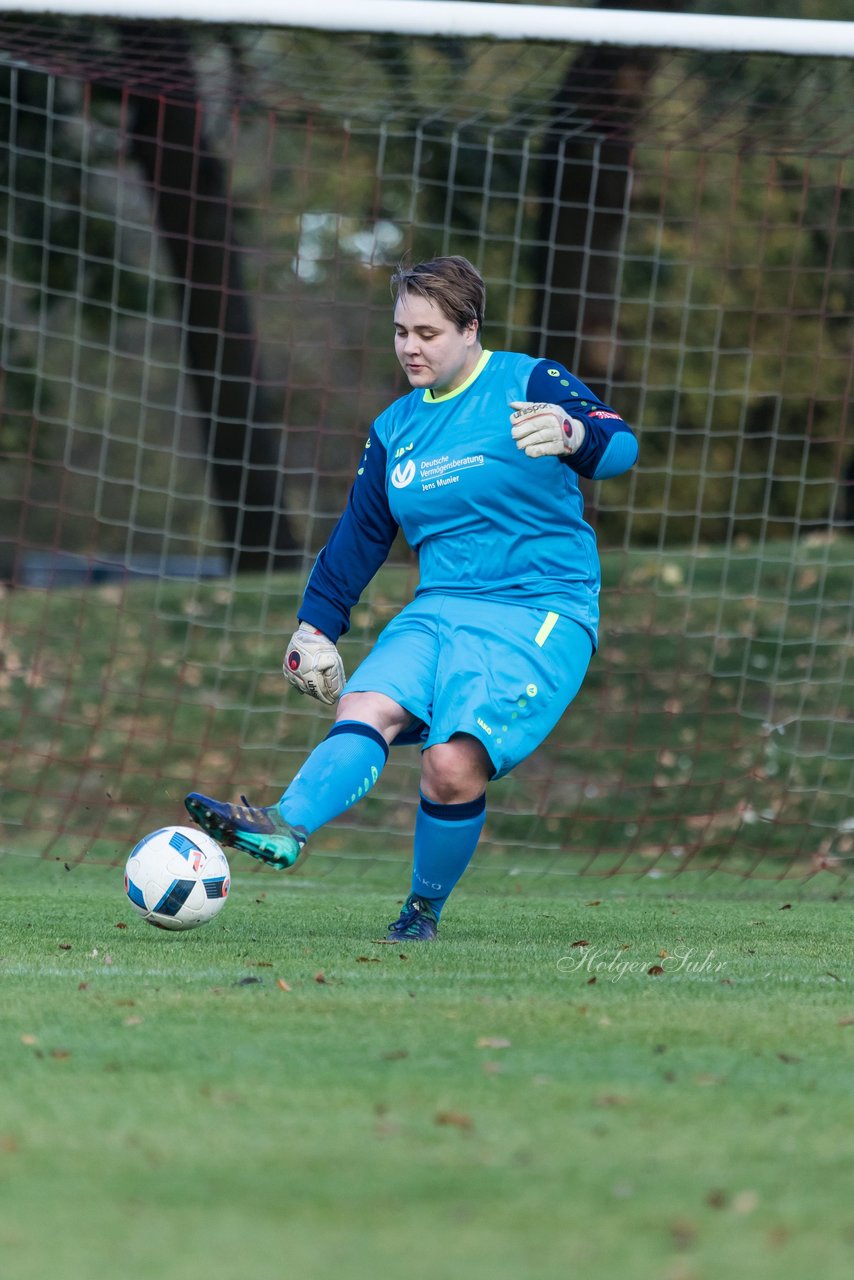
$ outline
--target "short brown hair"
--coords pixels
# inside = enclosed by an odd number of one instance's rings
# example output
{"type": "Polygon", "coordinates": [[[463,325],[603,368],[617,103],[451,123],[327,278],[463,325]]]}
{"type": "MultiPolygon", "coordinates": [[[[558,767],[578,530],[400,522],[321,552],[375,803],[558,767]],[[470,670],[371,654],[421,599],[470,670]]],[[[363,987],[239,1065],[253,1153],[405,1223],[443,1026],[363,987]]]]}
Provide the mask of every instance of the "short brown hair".
{"type": "Polygon", "coordinates": [[[417,295],[437,305],[444,315],[462,332],[476,320],[479,331],[483,325],[486,291],[484,282],[479,272],[464,256],[450,255],[408,266],[401,263],[391,279],[391,289],[396,302],[403,295],[417,295]]]}

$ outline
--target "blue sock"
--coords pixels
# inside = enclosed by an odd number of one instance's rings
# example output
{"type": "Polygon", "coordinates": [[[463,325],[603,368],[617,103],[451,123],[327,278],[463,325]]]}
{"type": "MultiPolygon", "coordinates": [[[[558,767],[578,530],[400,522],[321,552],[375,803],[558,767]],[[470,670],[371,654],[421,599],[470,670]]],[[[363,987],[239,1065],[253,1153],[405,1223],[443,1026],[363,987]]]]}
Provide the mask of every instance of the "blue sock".
{"type": "Polygon", "coordinates": [[[466,869],[475,851],[485,820],[486,800],[485,793],[474,801],[456,804],[440,804],[430,801],[422,794],[415,825],[414,856],[412,893],[429,900],[438,917],[450,893],[466,869]]]}
{"type": "Polygon", "coordinates": [[[381,733],[368,724],[358,721],[340,721],[334,725],[325,739],[313,750],[279,801],[280,813],[290,825],[302,827],[309,834],[343,812],[361,798],[373,787],[388,758],[389,747],[381,733]]]}

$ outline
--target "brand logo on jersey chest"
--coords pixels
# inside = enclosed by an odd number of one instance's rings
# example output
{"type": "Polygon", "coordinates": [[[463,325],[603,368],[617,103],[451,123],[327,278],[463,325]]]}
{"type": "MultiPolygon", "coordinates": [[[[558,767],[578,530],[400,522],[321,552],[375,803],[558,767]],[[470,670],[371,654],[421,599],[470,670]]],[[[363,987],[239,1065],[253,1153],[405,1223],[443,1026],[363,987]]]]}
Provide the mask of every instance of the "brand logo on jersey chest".
{"type": "Polygon", "coordinates": [[[416,471],[416,467],[414,462],[410,457],[404,465],[398,464],[393,470],[391,474],[391,482],[395,488],[400,489],[407,487],[415,477],[416,471]]]}

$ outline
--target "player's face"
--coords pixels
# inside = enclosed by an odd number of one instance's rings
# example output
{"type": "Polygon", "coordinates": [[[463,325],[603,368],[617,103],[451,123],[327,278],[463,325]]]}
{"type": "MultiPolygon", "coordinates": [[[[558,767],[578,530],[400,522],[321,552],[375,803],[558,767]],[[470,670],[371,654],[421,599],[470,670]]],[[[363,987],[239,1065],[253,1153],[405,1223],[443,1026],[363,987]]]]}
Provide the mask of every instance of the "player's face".
{"type": "Polygon", "coordinates": [[[430,388],[437,394],[445,394],[458,388],[473,371],[481,355],[481,348],[476,321],[461,332],[435,303],[415,295],[402,294],[394,310],[395,352],[413,388],[430,388]]]}

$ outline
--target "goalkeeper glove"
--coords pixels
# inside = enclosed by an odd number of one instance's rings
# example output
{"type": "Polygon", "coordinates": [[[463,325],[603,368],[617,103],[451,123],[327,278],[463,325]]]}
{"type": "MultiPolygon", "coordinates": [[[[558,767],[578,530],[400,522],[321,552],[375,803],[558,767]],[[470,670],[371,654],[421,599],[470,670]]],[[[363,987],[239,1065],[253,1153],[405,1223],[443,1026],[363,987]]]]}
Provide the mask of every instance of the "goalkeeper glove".
{"type": "Polygon", "coordinates": [[[329,638],[304,622],[301,623],[289,642],[283,663],[283,672],[289,683],[300,692],[307,694],[328,705],[334,704],[341,695],[345,680],[343,663],[336,646],[329,638]]]}
{"type": "Polygon", "coordinates": [[[559,405],[546,403],[512,402],[510,406],[514,411],[510,416],[512,427],[511,433],[519,449],[524,451],[528,457],[557,456],[574,454],[584,442],[586,431],[584,424],[571,416],[559,405]]]}

